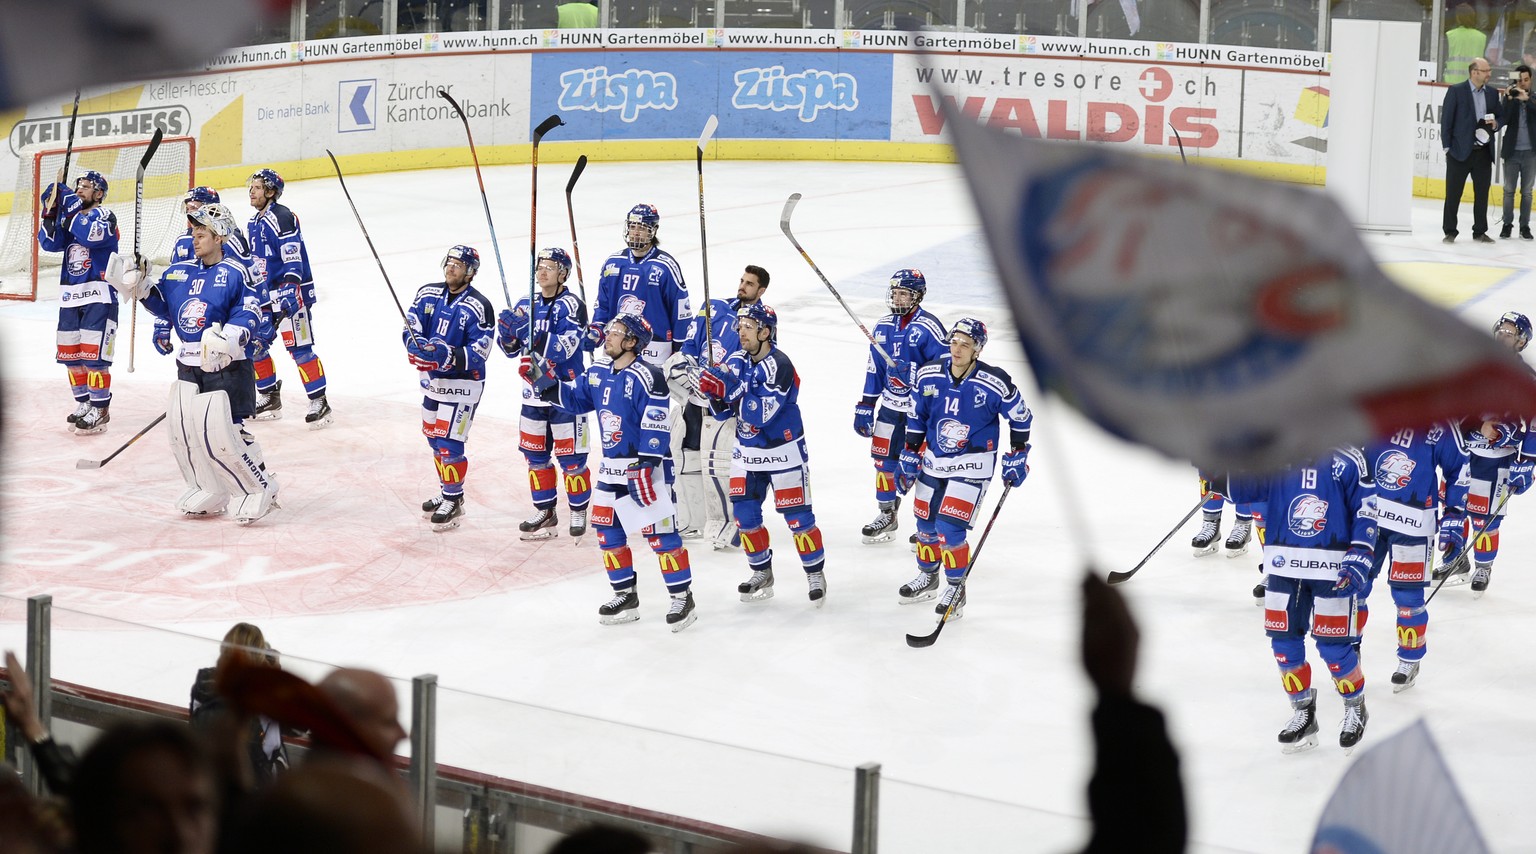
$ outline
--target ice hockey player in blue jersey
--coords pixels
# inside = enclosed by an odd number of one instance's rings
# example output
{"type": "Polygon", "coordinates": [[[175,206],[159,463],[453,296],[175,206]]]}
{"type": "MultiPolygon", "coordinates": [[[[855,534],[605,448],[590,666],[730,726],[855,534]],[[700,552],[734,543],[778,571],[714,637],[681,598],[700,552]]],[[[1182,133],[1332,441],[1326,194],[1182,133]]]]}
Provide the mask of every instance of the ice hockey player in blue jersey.
{"type": "Polygon", "coordinates": [[[448,250],[442,262],[443,281],[420,287],[407,313],[407,327],[402,336],[409,362],[422,373],[422,430],[432,451],[441,494],[424,502],[421,509],[437,532],[456,528],[466,514],[464,488],[468,467],[466,445],[476,410],[484,394],[487,360],[494,337],[492,305],[471,283],[481,264],[478,251],[466,245],[455,245],[448,250]]]}
{"type": "MultiPolygon", "coordinates": [[[[268,319],[281,336],[284,345],[294,361],[309,400],[305,421],[310,430],[318,430],[332,423],[333,415],[326,396],[327,382],[323,364],[314,350],[313,318],[317,295],[299,219],[287,206],[279,203],[286,182],[273,170],[265,167],[252,174],[248,182],[249,201],[256,213],[247,226],[258,291],[264,291],[270,300],[263,305],[268,319]]],[[[257,416],[258,420],[281,418],[281,381],[276,378],[271,355],[256,360],[257,416]]]]}
{"type": "Polygon", "coordinates": [[[643,315],[655,336],[639,356],[652,365],[661,366],[686,336],[692,315],[688,292],[680,266],[673,257],[658,246],[659,214],[655,206],[642,203],[634,206],[626,216],[624,237],[627,247],[610,256],[603,264],[588,334],[588,344],[594,348],[600,346],[609,322],[620,314],[643,315]]]}
{"type": "Polygon", "coordinates": [[[671,465],[668,431],[670,397],[661,369],[639,358],[652,341],[652,331],[643,316],[622,313],[609,322],[602,345],[608,361],[594,364],[574,380],[562,380],[541,356],[524,357],[520,370],[538,395],[571,413],[595,412],[603,449],[589,518],[597,534],[613,598],[599,608],[600,623],[608,625],[638,620],[638,595],[628,535],[643,535],[657,557],[671,599],[666,621],[674,633],[682,630],[696,621],[688,552],[675,528],[675,509],[666,481],[666,468],[671,465]]]}
{"type": "MultiPolygon", "coordinates": [[[[1216,542],[1220,537],[1222,511],[1229,498],[1228,478],[1226,473],[1211,473],[1201,470],[1199,474],[1201,490],[1203,519],[1201,528],[1190,542],[1195,556],[1204,556],[1216,552],[1216,542]]],[[[1227,557],[1232,558],[1244,555],[1253,536],[1253,518],[1251,506],[1234,504],[1234,524],[1224,544],[1224,550],[1227,557]]]]}
{"type": "Polygon", "coordinates": [[[736,423],[733,415],[705,417],[706,398],[698,390],[700,372],[704,366],[718,364],[741,347],[736,325],[739,308],[759,303],[771,279],[767,270],[757,265],[747,265],[739,280],[736,299],[712,301],[708,318],[702,310],[695,316],[679,351],[671,356],[663,366],[677,406],[682,407],[683,429],[673,429],[673,458],[680,464],[676,484],[680,529],[687,540],[691,531],[708,538],[715,549],[735,548],[741,541],[730,506],[731,454],[735,441],[736,423]]]}
{"type": "Polygon", "coordinates": [[[895,487],[902,496],[912,490],[917,529],[917,576],[899,589],[899,603],[910,604],[933,598],[939,591],[938,572],[942,565],[947,583],[935,612],[961,618],[966,599],[962,583],[971,560],[967,536],[997,467],[998,452],[1002,449],[999,421],[1007,421],[1010,439],[1002,456],[1002,479],[1010,487],[1020,485],[1026,477],[1032,414],[1007,373],[978,359],[989,338],[985,324],[977,318],[958,319],[949,336],[949,354],[918,368],[911,386],[912,414],[907,417],[895,487]]]}
{"type": "MultiPolygon", "coordinates": [[[[255,269],[247,236],[243,231],[237,229],[224,239],[224,256],[233,258],[249,269],[255,269]]],[[[198,186],[188,191],[182,198],[185,213],[189,216],[205,204],[220,204],[221,200],[217,191],[207,186],[198,186]]],[[[265,357],[276,336],[276,331],[264,314],[251,345],[251,358],[253,363],[265,357]]],[[[158,352],[164,355],[171,353],[171,326],[165,319],[154,318],[153,343],[158,352]]],[[[172,248],[170,259],[172,263],[195,258],[191,226],[178,238],[172,248]]],[[[264,287],[256,283],[258,300],[263,300],[264,287]]]]}
{"type": "Polygon", "coordinates": [[[865,543],[889,542],[898,528],[897,513],[902,498],[894,487],[903,436],[914,405],[910,390],[918,368],[945,354],[947,337],[943,323],[920,306],[928,288],[922,271],[904,268],[891,274],[886,306],[892,311],[874,326],[862,396],[855,408],[854,429],[859,436],[871,439],[871,454],[876,472],[875,495],[880,512],[861,532],[865,543]],[[887,356],[895,365],[887,364],[887,356]]]}
{"type": "Polygon", "coordinates": [[[736,330],[740,347],[718,365],[705,365],[700,376],[700,390],[736,423],[730,482],[731,507],[752,576],[737,588],[744,603],[772,598],[774,581],[769,534],[763,524],[762,505],[771,489],[775,506],[789,528],[807,580],[811,602],[818,608],[824,604],[827,590],[824,575],[825,556],[821,534],[813,512],[803,423],[798,402],[799,378],[789,357],[776,346],[777,317],[773,309],[757,301],[738,308],[736,330]]]}
{"type": "Polygon", "coordinates": [[[36,237],[41,250],[63,253],[56,344],[56,361],[66,367],[75,407],[66,420],[74,434],[87,435],[104,432],[110,419],[111,370],[119,310],[117,293],[102,282],[109,257],[118,252],[119,232],[115,214],[101,206],[108,192],[108,181],[99,171],[87,170],[76,181],[73,193],[61,183],[52,184],[41,193],[42,209],[55,199],[58,205],[45,211],[36,237]]]}
{"type": "MultiPolygon", "coordinates": [[[[527,461],[535,515],[519,524],[520,539],[532,541],[556,537],[557,484],[562,475],[570,514],[568,532],[575,539],[586,534],[591,488],[587,415],[562,411],[534,394],[531,385],[523,386],[519,447],[527,461]]],[[[585,370],[587,308],[565,285],[571,269],[571,257],[561,248],[545,248],[536,255],[535,278],[540,293],[530,308],[529,299],[520,300],[514,308],[502,311],[497,324],[499,345],[508,358],[534,352],[550,363],[557,377],[571,381],[585,370]]]]}
{"type": "Polygon", "coordinates": [[[1464,545],[1465,508],[1468,483],[1468,453],[1455,426],[1438,424],[1425,429],[1405,429],[1366,447],[1365,456],[1375,480],[1378,533],[1371,571],[1365,590],[1358,595],[1358,628],[1363,632],[1368,616],[1367,599],[1381,570],[1391,561],[1386,578],[1397,614],[1398,666],[1391,679],[1395,694],[1414,685],[1426,652],[1427,619],[1424,588],[1430,583],[1429,565],[1438,530],[1440,545],[1447,549],[1447,559],[1456,557],[1464,545]],[[1436,515],[1441,502],[1440,483],[1445,482],[1444,511],[1436,515]]]}
{"type": "Polygon", "coordinates": [[[1266,570],[1264,622],[1284,688],[1294,713],[1277,737],[1285,754],[1317,746],[1316,694],[1304,644],[1308,630],[1346,706],[1338,743],[1350,753],[1363,737],[1368,717],[1365,705],[1365,682],[1358,649],[1357,597],[1366,593],[1379,532],[1371,509],[1376,493],[1367,462],[1358,450],[1343,448],[1312,464],[1294,467],[1268,477],[1233,478],[1233,499],[1252,503],[1265,520],[1264,559],[1266,570]]]}
{"type": "Polygon", "coordinates": [[[236,500],[235,519],[244,525],[260,519],[275,507],[279,481],[266,467],[262,450],[242,424],[254,411],[255,395],[249,351],[258,323],[259,305],[248,268],[226,255],[222,243],[239,228],[229,210],[221,204],[206,204],[191,213],[194,257],[171,265],[155,281],[150,268],[136,269],[130,259],[115,255],[108,267],[108,281],[128,299],[140,299],[150,313],[171,323],[177,376],[168,401],[167,414],[172,449],[186,486],[176,505],[187,516],[224,513],[232,497],[236,500]]]}
{"type": "MultiPolygon", "coordinates": [[[[1474,597],[1482,597],[1490,584],[1493,565],[1499,550],[1501,522],[1507,516],[1509,499],[1528,490],[1532,482],[1532,467],[1536,457],[1536,441],[1519,415],[1512,413],[1485,413],[1475,417],[1463,418],[1459,426],[1469,454],[1469,480],[1467,500],[1467,535],[1481,531],[1470,549],[1476,570],[1464,558],[1435,571],[1436,580],[1450,574],[1445,586],[1465,584],[1470,580],[1474,597]]],[[[1533,325],[1525,314],[1512,311],[1503,314],[1493,326],[1495,339],[1517,353],[1523,352],[1532,338],[1533,325]]]]}

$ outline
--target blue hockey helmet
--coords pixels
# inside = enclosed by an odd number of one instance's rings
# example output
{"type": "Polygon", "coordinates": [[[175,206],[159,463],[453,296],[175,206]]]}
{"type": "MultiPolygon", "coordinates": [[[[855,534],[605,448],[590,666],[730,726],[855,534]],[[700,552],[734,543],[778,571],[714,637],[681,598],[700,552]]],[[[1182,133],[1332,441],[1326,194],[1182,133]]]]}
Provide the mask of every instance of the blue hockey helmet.
{"type": "Polygon", "coordinates": [[[220,203],[221,199],[217,191],[207,186],[198,186],[187,191],[182,200],[184,205],[194,203],[201,205],[220,203]]]}
{"type": "Polygon", "coordinates": [[[950,332],[952,342],[955,334],[961,334],[970,338],[974,344],[975,351],[979,354],[986,345],[988,338],[988,332],[985,323],[979,319],[972,317],[963,317],[954,323],[950,332]]]}
{"type": "Polygon", "coordinates": [[[776,340],[777,334],[777,314],[772,308],[761,302],[755,302],[742,305],[737,310],[737,320],[747,319],[753,321],[760,328],[768,329],[770,333],[770,340],[776,340]]]}
{"type": "Polygon", "coordinates": [[[222,241],[236,231],[238,227],[229,208],[221,204],[204,204],[196,210],[187,213],[189,223],[206,227],[217,237],[222,241]]]}
{"type": "Polygon", "coordinates": [[[1531,321],[1525,314],[1514,311],[1508,311],[1503,314],[1493,326],[1493,332],[1497,338],[1506,324],[1513,327],[1513,335],[1517,340],[1516,351],[1523,351],[1533,337],[1533,326],[1531,321]]]}
{"type": "Polygon", "coordinates": [[[444,267],[451,260],[458,260],[466,267],[466,278],[472,279],[480,267],[480,256],[477,250],[467,245],[455,245],[448,250],[440,265],[444,267]]]}
{"type": "Polygon", "coordinates": [[[617,315],[609,322],[608,329],[620,328],[624,330],[625,336],[634,338],[637,342],[634,350],[637,354],[646,349],[651,343],[654,337],[654,333],[649,323],[640,314],[622,313],[617,315]]]}
{"type": "Polygon", "coordinates": [[[279,199],[282,195],[285,184],[284,180],[272,168],[262,168],[251,175],[248,181],[248,186],[252,184],[260,184],[264,189],[273,193],[273,200],[279,199]]]}
{"type": "Polygon", "coordinates": [[[889,281],[887,304],[891,311],[900,314],[905,314],[920,304],[926,292],[926,279],[920,270],[913,268],[904,268],[893,273],[889,281]],[[909,303],[904,306],[897,305],[896,294],[897,290],[905,290],[910,292],[909,303]]]}
{"type": "Polygon", "coordinates": [[[624,238],[629,247],[636,250],[647,247],[650,243],[655,241],[657,232],[659,228],[659,211],[655,206],[647,203],[640,203],[631,208],[625,219],[624,238]],[[631,238],[631,228],[637,224],[648,231],[648,236],[644,241],[631,238]]]}
{"type": "Polygon", "coordinates": [[[549,247],[539,251],[536,261],[550,261],[560,267],[562,272],[562,280],[569,275],[572,267],[571,256],[560,247],[549,247]]]}
{"type": "Polygon", "coordinates": [[[80,182],[84,181],[92,184],[99,193],[102,198],[105,198],[108,190],[108,182],[105,176],[97,170],[85,170],[76,180],[76,187],[78,188],[80,182]]]}

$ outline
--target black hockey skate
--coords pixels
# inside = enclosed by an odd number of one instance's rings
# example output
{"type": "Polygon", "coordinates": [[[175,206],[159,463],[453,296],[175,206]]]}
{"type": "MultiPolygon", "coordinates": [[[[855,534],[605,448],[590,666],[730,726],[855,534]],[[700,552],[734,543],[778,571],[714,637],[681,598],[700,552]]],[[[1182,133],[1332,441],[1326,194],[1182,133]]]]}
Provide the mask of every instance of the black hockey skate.
{"type": "Polygon", "coordinates": [[[1316,719],[1316,689],[1309,689],[1304,697],[1292,699],[1294,713],[1277,737],[1284,754],[1297,753],[1317,746],[1319,729],[1316,719]]]}
{"type": "Polygon", "coordinates": [[[454,498],[444,497],[440,498],[430,517],[430,521],[434,530],[439,532],[453,529],[458,527],[461,519],[465,516],[465,500],[462,495],[454,498]]]}
{"type": "Polygon", "coordinates": [[[321,394],[317,397],[310,399],[308,410],[305,417],[307,427],[311,430],[319,430],[333,423],[333,413],[325,395],[321,394]]]}
{"type": "Polygon", "coordinates": [[[694,601],[690,591],[685,591],[680,594],[672,594],[670,607],[665,619],[673,633],[680,632],[695,622],[697,618],[694,608],[694,601]]]}
{"type": "Polygon", "coordinates": [[[1191,545],[1194,556],[1204,556],[1214,553],[1217,548],[1217,541],[1220,536],[1220,513],[1214,515],[1210,514],[1205,515],[1200,530],[1191,541],[1191,545]]]}
{"type": "Polygon", "coordinates": [[[900,496],[890,501],[879,503],[879,514],[869,523],[862,527],[862,539],[864,543],[869,544],[887,542],[891,540],[899,526],[896,515],[901,503],[900,496]]]}
{"type": "Polygon", "coordinates": [[[1432,580],[1438,584],[1443,580],[1443,586],[1449,587],[1467,584],[1472,580],[1472,572],[1467,549],[1451,562],[1435,568],[1432,574],[1432,580]]]}
{"type": "Polygon", "coordinates": [[[104,433],[110,420],[109,407],[96,407],[92,404],[90,411],[78,418],[74,425],[73,429],[76,435],[90,435],[104,433]]]}
{"type": "Polygon", "coordinates": [[[1421,665],[1420,661],[1407,661],[1400,658],[1395,672],[1390,677],[1394,693],[1400,693],[1409,689],[1415,684],[1421,665]]]}
{"type": "Polygon", "coordinates": [[[1247,552],[1249,544],[1252,538],[1252,519],[1237,518],[1225,541],[1224,550],[1226,557],[1231,558],[1239,557],[1247,552]]]}
{"type": "Polygon", "coordinates": [[[827,588],[823,572],[819,570],[814,572],[807,573],[808,591],[809,598],[815,608],[820,609],[826,602],[827,588]]]}
{"type": "Polygon", "coordinates": [[[1345,713],[1340,732],[1339,743],[1344,750],[1348,756],[1363,738],[1368,720],[1368,712],[1366,708],[1364,695],[1360,694],[1353,698],[1345,698],[1345,713]]]}
{"type": "Polygon", "coordinates": [[[945,587],[944,592],[935,608],[935,613],[942,618],[947,613],[950,621],[959,619],[963,616],[963,612],[966,602],[966,594],[960,584],[948,583],[945,587]],[[950,608],[952,602],[953,606],[952,612],[950,608]],[[958,594],[958,601],[955,600],[958,594]]]}
{"type": "Polygon", "coordinates": [[[746,581],[738,585],[738,592],[742,602],[750,602],[765,601],[772,598],[774,594],[774,580],[771,563],[765,563],[759,567],[755,567],[751,577],[746,581]]]}
{"type": "Polygon", "coordinates": [[[573,540],[578,540],[585,535],[588,527],[588,510],[590,505],[584,505],[578,508],[574,507],[570,508],[570,515],[568,533],[573,540]]]}
{"type": "Polygon", "coordinates": [[[1259,607],[1263,607],[1265,598],[1267,591],[1267,575],[1264,575],[1264,569],[1262,564],[1258,567],[1262,577],[1260,582],[1252,588],[1252,595],[1255,601],[1255,605],[1259,607]]]}
{"type": "Polygon", "coordinates": [[[599,608],[599,623],[605,625],[614,625],[638,620],[640,616],[638,610],[638,596],[634,588],[627,588],[615,592],[615,596],[599,608]]]}
{"type": "Polygon", "coordinates": [[[1477,562],[1475,570],[1471,577],[1471,591],[1474,598],[1481,598],[1486,591],[1491,580],[1492,563],[1477,562]]]}
{"type": "Polygon", "coordinates": [[[553,507],[545,509],[536,509],[534,516],[519,523],[520,539],[524,541],[539,541],[553,539],[558,535],[557,528],[558,522],[553,507]]]}
{"type": "Polygon", "coordinates": [[[920,572],[914,579],[901,587],[898,592],[900,604],[912,604],[932,599],[938,595],[940,582],[937,572],[920,572]]]}
{"type": "Polygon", "coordinates": [[[66,419],[72,431],[77,421],[88,413],[92,407],[90,401],[86,400],[78,401],[75,409],[66,419]]]}
{"type": "Polygon", "coordinates": [[[256,420],[277,420],[282,418],[282,404],[281,397],[282,381],[278,380],[271,389],[265,392],[258,390],[256,404],[252,418],[256,420]]]}

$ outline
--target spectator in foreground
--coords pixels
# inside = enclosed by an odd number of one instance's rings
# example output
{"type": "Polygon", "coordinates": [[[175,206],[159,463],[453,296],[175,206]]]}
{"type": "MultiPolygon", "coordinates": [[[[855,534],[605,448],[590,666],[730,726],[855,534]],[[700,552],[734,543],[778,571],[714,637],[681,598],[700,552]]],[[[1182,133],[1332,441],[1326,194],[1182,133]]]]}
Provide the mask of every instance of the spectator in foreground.
{"type": "MultiPolygon", "coordinates": [[[[247,664],[263,667],[278,667],[277,654],[266,641],[259,627],[242,621],[228,630],[221,644],[218,663],[213,667],[199,669],[191,691],[189,713],[193,728],[204,732],[217,725],[217,717],[226,712],[226,703],[216,690],[216,678],[219,671],[228,669],[236,658],[247,664]]],[[[255,784],[264,786],[291,765],[282,739],[281,728],[276,721],[264,715],[255,715],[240,727],[248,732],[244,742],[255,784]]]]}

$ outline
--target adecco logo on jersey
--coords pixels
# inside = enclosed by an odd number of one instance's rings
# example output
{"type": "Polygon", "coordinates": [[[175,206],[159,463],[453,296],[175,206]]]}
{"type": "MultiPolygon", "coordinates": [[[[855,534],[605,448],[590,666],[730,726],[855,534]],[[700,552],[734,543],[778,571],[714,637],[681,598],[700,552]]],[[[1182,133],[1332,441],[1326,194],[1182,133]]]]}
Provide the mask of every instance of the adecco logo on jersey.
{"type": "MultiPolygon", "coordinates": [[[[1214,122],[1219,112],[1215,107],[1169,106],[1165,103],[1173,94],[1211,98],[1217,93],[1214,80],[1176,79],[1167,67],[1149,66],[1122,72],[1117,65],[1101,71],[1060,70],[1016,71],[1007,67],[988,85],[1084,94],[1053,97],[943,96],[965,116],[997,128],[1012,129],[1029,138],[1134,143],[1151,146],[1182,146],[1195,149],[1215,148],[1221,135],[1214,122]],[[1094,100],[1102,91],[1115,100],[1094,100]]],[[[922,135],[941,136],[945,120],[937,100],[931,95],[914,93],[911,97],[922,135]]],[[[966,74],[966,81],[980,86],[983,73],[966,74]]]]}
{"type": "MultiPolygon", "coordinates": [[[[147,109],[81,114],[76,119],[75,141],[77,145],[88,145],[102,137],[142,135],[147,138],[158,128],[168,135],[186,134],[192,126],[189,109],[181,105],[168,105],[147,109]]],[[[24,120],[14,126],[8,138],[11,154],[19,156],[23,146],[51,143],[66,144],[71,117],[63,116],[24,120]]]]}

